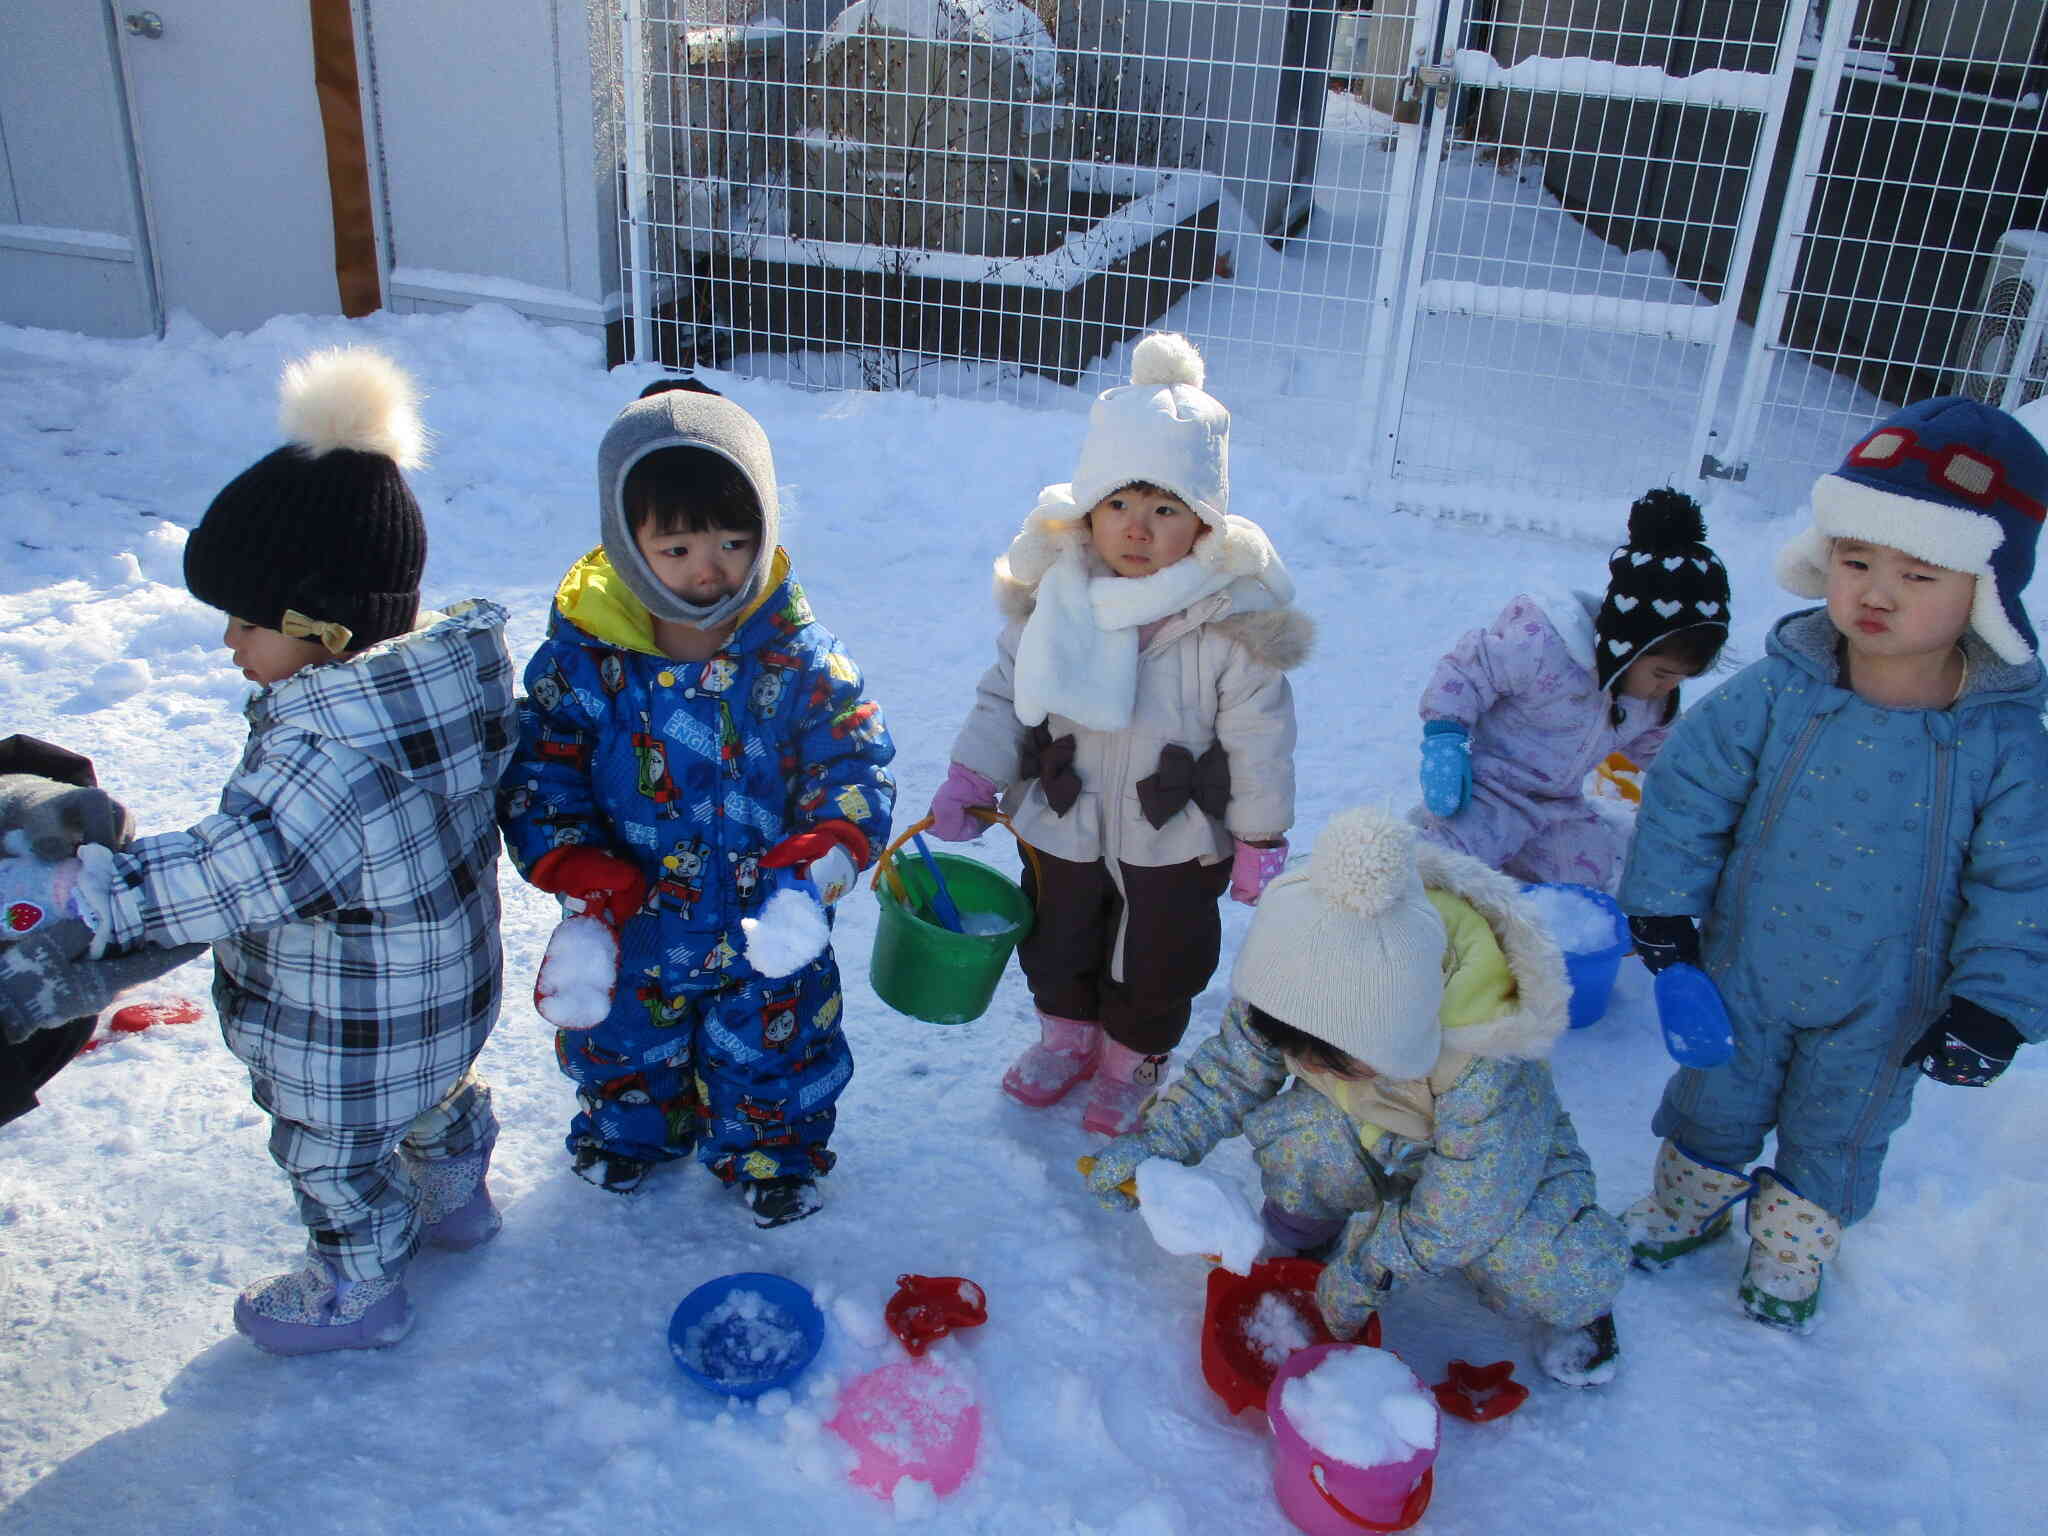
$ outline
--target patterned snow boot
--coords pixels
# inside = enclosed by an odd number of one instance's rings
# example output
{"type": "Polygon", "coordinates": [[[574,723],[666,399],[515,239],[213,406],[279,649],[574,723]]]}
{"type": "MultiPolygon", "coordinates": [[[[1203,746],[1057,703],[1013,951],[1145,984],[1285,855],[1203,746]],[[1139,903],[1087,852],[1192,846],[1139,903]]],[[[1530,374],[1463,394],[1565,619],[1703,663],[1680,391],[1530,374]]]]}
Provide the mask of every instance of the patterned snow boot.
{"type": "Polygon", "coordinates": [[[822,1197],[815,1180],[800,1176],[780,1176],[762,1180],[750,1180],[742,1186],[743,1198],[753,1214],[756,1227],[766,1229],[782,1226],[808,1217],[822,1208],[822,1197]]]}
{"type": "Polygon", "coordinates": [[[482,1143],[465,1155],[437,1160],[407,1159],[420,1199],[422,1245],[457,1251],[472,1249],[494,1238],[502,1226],[502,1218],[492,1200],[486,1182],[497,1133],[495,1124],[482,1143]]]}
{"type": "Polygon", "coordinates": [[[339,1350],[381,1348],[397,1343],[410,1331],[416,1317],[399,1274],[358,1281],[344,1279],[324,1259],[309,1253],[304,1268],[258,1282],[242,1290],[234,1305],[234,1326],[260,1348],[276,1355],[300,1355],[339,1350]]]}
{"type": "Polygon", "coordinates": [[[1169,1058],[1167,1054],[1145,1055],[1113,1041],[1105,1038],[1093,1088],[1081,1123],[1084,1130],[1114,1137],[1136,1129],[1159,1084],[1169,1058]]]}
{"type": "Polygon", "coordinates": [[[1544,1325],[1539,1328],[1537,1347],[1538,1363],[1551,1379],[1569,1387],[1601,1386],[1614,1379],[1620,1351],[1612,1314],[1604,1314],[1582,1327],[1567,1328],[1544,1325]]]}
{"type": "Polygon", "coordinates": [[[1652,1192],[1627,1209],[1622,1218],[1637,1268],[1664,1269],[1677,1259],[1724,1236],[1730,1230],[1732,1206],[1751,1194],[1756,1185],[1750,1177],[1693,1156],[1668,1138],[1662,1144],[1654,1167],[1652,1192]]]}
{"type": "Polygon", "coordinates": [[[1751,1244],[1739,1292],[1746,1313],[1760,1322],[1798,1332],[1809,1331],[1817,1310],[1824,1266],[1837,1255],[1841,1225],[1817,1205],[1803,1198],[1769,1168],[1759,1168],[1746,1222],[1751,1244]]]}
{"type": "Polygon", "coordinates": [[[1028,1048],[1007,1071],[1002,1081],[1003,1091],[1016,1101],[1036,1109],[1056,1103],[1096,1071],[1103,1044],[1101,1027],[1094,1023],[1040,1013],[1041,1041],[1028,1048]]]}

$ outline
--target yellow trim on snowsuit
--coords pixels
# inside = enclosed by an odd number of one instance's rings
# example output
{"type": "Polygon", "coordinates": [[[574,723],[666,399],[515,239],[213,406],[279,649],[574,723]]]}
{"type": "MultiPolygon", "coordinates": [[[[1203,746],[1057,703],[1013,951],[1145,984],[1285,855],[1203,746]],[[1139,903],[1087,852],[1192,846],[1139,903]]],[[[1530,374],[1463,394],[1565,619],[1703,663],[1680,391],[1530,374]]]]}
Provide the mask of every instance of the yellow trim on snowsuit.
{"type": "MultiPolygon", "coordinates": [[[[653,616],[619,574],[600,545],[578,560],[563,577],[555,596],[555,606],[564,619],[602,643],[653,656],[666,657],[653,638],[653,616]]],[[[789,578],[791,562],[784,549],[777,546],[760,592],[730,623],[736,633],[789,578]]]]}

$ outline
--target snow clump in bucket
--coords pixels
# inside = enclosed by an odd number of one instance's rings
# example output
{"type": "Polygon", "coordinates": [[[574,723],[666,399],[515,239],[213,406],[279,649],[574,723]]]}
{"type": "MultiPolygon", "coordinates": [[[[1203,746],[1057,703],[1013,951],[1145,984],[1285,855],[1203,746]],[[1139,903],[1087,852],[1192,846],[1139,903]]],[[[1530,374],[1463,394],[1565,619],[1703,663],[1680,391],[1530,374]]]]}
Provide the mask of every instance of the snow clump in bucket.
{"type": "Polygon", "coordinates": [[[806,1338],[796,1320],[757,1291],[738,1289],[686,1330],[677,1353],[691,1369],[726,1386],[743,1386],[777,1377],[805,1352],[806,1338]]]}
{"type": "Polygon", "coordinates": [[[1260,1297],[1255,1307],[1244,1320],[1243,1331],[1247,1342],[1263,1361],[1277,1367],[1295,1353],[1315,1341],[1310,1325],[1289,1292],[1269,1291],[1260,1297]]]}
{"type": "Polygon", "coordinates": [[[1548,930],[1563,952],[1569,955],[1586,955],[1609,949],[1619,941],[1614,915],[1610,910],[1579,892],[1554,886],[1538,886],[1526,892],[1526,899],[1534,908],[1534,917],[1548,930]]]}
{"type": "Polygon", "coordinates": [[[1003,913],[987,912],[969,912],[961,914],[961,931],[967,934],[986,937],[995,937],[1009,932],[1019,926],[1003,913]]]}
{"type": "Polygon", "coordinates": [[[1281,1408],[1301,1438],[1320,1453],[1356,1467],[1367,1468],[1396,1464],[1437,1445],[1438,1405],[1399,1358],[1383,1350],[1363,1347],[1335,1351],[1307,1373],[1286,1382],[1282,1390],[1281,1408]]]}

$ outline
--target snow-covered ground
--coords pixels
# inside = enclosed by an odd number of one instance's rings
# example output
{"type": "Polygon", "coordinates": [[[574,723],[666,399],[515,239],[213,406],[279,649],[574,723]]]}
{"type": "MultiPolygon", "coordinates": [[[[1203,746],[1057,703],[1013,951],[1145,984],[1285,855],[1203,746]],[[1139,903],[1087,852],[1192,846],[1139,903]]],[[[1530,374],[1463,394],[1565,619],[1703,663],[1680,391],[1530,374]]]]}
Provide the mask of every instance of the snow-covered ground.
{"type": "MultiPolygon", "coordinates": [[[[482,1059],[505,1127],[492,1179],[506,1229],[476,1254],[422,1256],[408,1276],[421,1321],[397,1349],[292,1362],[259,1355],[230,1327],[236,1288],[293,1263],[302,1238],[241,1070],[206,1019],[122,1040],[76,1062],[0,1140],[0,1533],[886,1531],[1164,1535],[1285,1533],[1259,1415],[1231,1419],[1202,1383],[1197,1354],[1206,1265],[1161,1252],[1138,1217],[1101,1213],[1076,1177],[1079,1105],[1032,1113],[1002,1097],[996,1079],[1035,1027],[1014,968],[981,1021],[939,1028],[888,1012],[866,979],[877,908],[864,890],[844,902],[837,934],[856,1060],[822,1215],[766,1234],[694,1164],[667,1170],[631,1201],[573,1179],[560,1140],[572,1103],[528,994],[555,912],[507,872],[508,1008],[482,1059]],[[977,1472],[943,1501],[907,1488],[892,1505],[848,1485],[845,1447],[823,1427],[841,1385],[898,1354],[881,1309],[904,1271],[971,1277],[987,1289],[989,1322],[935,1352],[977,1384],[985,1427],[977,1472]],[[756,1269],[810,1286],[828,1318],[824,1351],[791,1395],[729,1406],[683,1379],[666,1349],[668,1314],[703,1279],[756,1269]]],[[[2048,1179],[2037,1152],[2048,1113],[2048,1053],[2033,1051],[1986,1091],[1926,1087],[1892,1154],[1883,1199],[1831,1268],[1822,1327],[1801,1339],[1756,1326],[1735,1304],[1739,1243],[1655,1279],[1632,1275],[1617,1305],[1625,1365],[1611,1388],[1578,1394],[1543,1383],[1512,1418],[1445,1426],[1427,1532],[1968,1533],[2030,1529],[2042,1487],[2036,1429],[2048,1416],[2048,1329],[2032,1300],[2030,1256],[2048,1250],[2048,1179]]],[[[161,343],[0,329],[0,732],[28,731],[90,754],[147,831],[181,827],[208,810],[241,745],[243,682],[179,576],[182,537],[226,479],[272,447],[278,366],[309,347],[353,341],[385,346],[422,380],[439,450],[415,483],[430,524],[429,602],[485,593],[509,606],[520,659],[538,642],[556,577],[595,541],[594,444],[649,370],[607,374],[585,340],[487,308],[450,316],[280,320],[225,340],[180,322],[161,343]]],[[[1060,409],[798,390],[733,378],[719,382],[767,424],[784,484],[784,536],[817,610],[863,664],[899,745],[899,826],[927,804],[995,633],[987,570],[1042,484],[1071,471],[1083,396],[1048,390],[1060,409]]],[[[1245,432],[1236,447],[1234,508],[1262,522],[1294,569],[1321,644],[1298,678],[1301,849],[1344,806],[1412,799],[1418,690],[1440,651],[1526,586],[1601,583],[1605,548],[1410,516],[1274,433],[1245,432]]],[[[1642,971],[1627,961],[1608,1017],[1559,1044],[1558,1081],[1615,1208],[1643,1189],[1654,1147],[1646,1122],[1667,1070],[1642,971]]],[[[1386,1340],[1429,1382],[1456,1356],[1537,1375],[1524,1334],[1448,1286],[1401,1294],[1385,1311],[1386,1340]]],[[[1709,511],[1736,590],[1735,653],[1753,659],[1768,621],[1794,604],[1770,582],[1769,559],[1802,512],[1757,498],[1764,476],[1709,511]]],[[[1252,416],[1285,414],[1217,368],[1212,388],[1252,416]]],[[[1238,1142],[1206,1165],[1251,1191],[1256,1175],[1238,1142]]],[[[205,969],[191,965],[152,991],[204,999],[205,969]]],[[[1190,1046],[1215,1024],[1222,978],[1200,1005],[1190,1046]]],[[[980,856],[1012,868],[998,833],[980,856]]]]}

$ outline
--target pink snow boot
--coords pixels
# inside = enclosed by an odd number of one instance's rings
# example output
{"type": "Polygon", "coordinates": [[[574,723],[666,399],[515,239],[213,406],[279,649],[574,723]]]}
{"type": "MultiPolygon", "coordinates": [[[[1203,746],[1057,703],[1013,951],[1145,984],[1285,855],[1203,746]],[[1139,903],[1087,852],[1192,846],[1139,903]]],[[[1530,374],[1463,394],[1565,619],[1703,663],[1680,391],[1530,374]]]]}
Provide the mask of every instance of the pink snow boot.
{"type": "Polygon", "coordinates": [[[1002,1080],[1003,1091],[1018,1102],[1034,1108],[1043,1108],[1058,1102],[1095,1071],[1104,1041],[1099,1024],[1040,1013],[1042,1038],[1013,1063],[1002,1080]]]}
{"type": "Polygon", "coordinates": [[[1138,1127],[1169,1059],[1168,1054],[1144,1055],[1113,1040],[1105,1039],[1095,1081],[1082,1122],[1083,1130],[1111,1136],[1122,1135],[1138,1127]]]}

